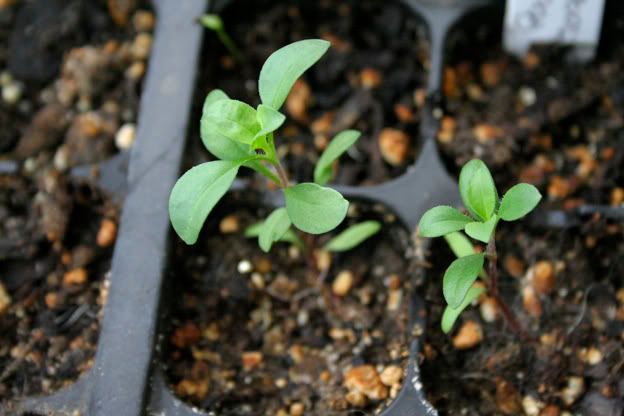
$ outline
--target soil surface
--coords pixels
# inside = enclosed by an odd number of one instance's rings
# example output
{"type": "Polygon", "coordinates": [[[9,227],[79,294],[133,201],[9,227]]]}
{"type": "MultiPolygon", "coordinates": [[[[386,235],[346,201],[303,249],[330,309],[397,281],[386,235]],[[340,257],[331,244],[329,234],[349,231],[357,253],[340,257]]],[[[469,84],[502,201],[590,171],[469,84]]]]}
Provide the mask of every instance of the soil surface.
{"type": "MultiPolygon", "coordinates": [[[[353,185],[376,184],[398,176],[414,161],[419,143],[420,110],[424,103],[428,58],[428,44],[424,25],[407,9],[396,2],[381,3],[377,1],[327,1],[311,2],[300,0],[273,2],[265,0],[241,3],[235,1],[221,13],[226,29],[244,55],[244,63],[234,60],[212,32],[207,31],[200,76],[203,85],[197,98],[196,113],[192,120],[200,120],[201,109],[206,93],[215,88],[221,88],[232,97],[256,106],[259,102],[257,81],[262,65],[271,53],[285,45],[301,39],[320,38],[331,41],[332,47],[319,63],[312,67],[295,86],[283,109],[288,118],[277,134],[276,142],[289,175],[297,181],[310,181],[312,177],[314,164],[329,141],[336,133],[349,128],[359,129],[363,134],[355,147],[341,158],[335,182],[353,185]]],[[[200,145],[198,122],[190,140],[200,145]]]]}
{"type": "Polygon", "coordinates": [[[515,312],[534,340],[530,342],[518,338],[503,320],[491,298],[481,297],[478,307],[468,308],[456,324],[452,334],[448,337],[441,332],[440,321],[444,306],[441,281],[445,268],[453,259],[449,249],[440,240],[433,245],[430,252],[431,269],[425,290],[429,313],[428,330],[423,351],[422,373],[429,400],[444,415],[514,415],[519,414],[558,415],[568,411],[574,414],[609,416],[621,415],[624,409],[624,227],[620,224],[609,223],[597,216],[580,227],[565,230],[529,229],[521,224],[501,224],[497,237],[499,282],[504,300],[515,312]]]}
{"type": "Polygon", "coordinates": [[[99,312],[106,298],[106,277],[117,231],[118,207],[111,197],[94,187],[80,182],[70,175],[70,168],[104,160],[132,145],[141,84],[150,50],[155,17],[147,6],[150,2],[101,0],[95,1],[68,0],[32,1],[11,0],[0,2],[0,222],[0,402],[28,395],[49,393],[72,382],[91,365],[99,331],[99,312]]]}
{"type": "Polygon", "coordinates": [[[49,393],[70,383],[91,366],[98,340],[100,311],[106,299],[106,275],[109,269],[116,229],[118,209],[95,190],[85,186],[73,186],[63,182],[61,178],[46,177],[49,192],[38,191],[36,186],[26,179],[15,176],[0,176],[0,295],[0,401],[29,395],[49,393]]]}
{"type": "Polygon", "coordinates": [[[186,246],[180,242],[176,243],[169,281],[175,286],[171,316],[165,317],[166,332],[163,362],[169,383],[178,396],[202,409],[224,415],[255,415],[296,414],[325,415],[348,411],[352,414],[371,414],[395,397],[400,388],[407,355],[407,299],[411,280],[418,271],[407,233],[390,214],[381,212],[379,207],[353,205],[347,223],[374,218],[386,220],[385,230],[350,252],[334,255],[329,265],[327,257],[319,262],[325,281],[322,295],[318,288],[318,275],[311,276],[301,249],[282,243],[275,244],[269,256],[259,249],[256,240],[243,238],[243,230],[268,213],[264,210],[253,209],[239,198],[229,198],[218,205],[218,212],[211,216],[196,246],[186,246]]]}
{"type": "Polygon", "coordinates": [[[505,190],[519,181],[534,183],[547,198],[550,205],[570,209],[585,203],[621,205],[624,201],[624,47],[621,42],[613,43],[624,35],[621,14],[609,14],[604,27],[602,46],[595,61],[585,64],[568,61],[570,49],[558,46],[545,46],[534,48],[521,60],[504,53],[500,43],[500,22],[488,23],[496,14],[489,10],[490,15],[477,15],[475,19],[468,19],[449,35],[446,53],[447,65],[444,70],[443,94],[445,101],[438,140],[440,149],[452,172],[457,174],[464,163],[473,158],[481,158],[492,169],[496,182],[505,190]]]}

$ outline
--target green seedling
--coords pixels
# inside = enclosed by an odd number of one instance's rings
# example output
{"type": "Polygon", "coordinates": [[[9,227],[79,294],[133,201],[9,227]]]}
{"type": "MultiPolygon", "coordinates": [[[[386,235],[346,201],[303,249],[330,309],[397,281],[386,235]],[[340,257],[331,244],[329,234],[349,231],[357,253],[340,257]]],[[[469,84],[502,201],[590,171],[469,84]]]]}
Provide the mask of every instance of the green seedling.
{"type": "MultiPolygon", "coordinates": [[[[296,80],[325,54],[330,46],[329,42],[313,39],[296,42],[276,51],[267,60],[261,70],[259,78],[259,93],[262,103],[255,109],[243,102],[231,99],[222,90],[215,90],[209,93],[204,103],[200,129],[202,141],[208,150],[220,160],[204,163],[190,169],[177,181],[170,195],[169,204],[170,219],[176,233],[188,244],[194,244],[206,219],[214,207],[231,186],[241,167],[250,168],[260,173],[282,189],[286,206],[275,209],[256,230],[262,250],[268,251],[273,243],[284,239],[294,241],[301,240],[293,231],[291,226],[309,235],[322,234],[332,230],[342,223],[347,213],[349,203],[338,191],[325,186],[333,177],[333,163],[352,145],[358,140],[360,133],[354,130],[343,131],[333,139],[319,160],[314,173],[314,182],[291,184],[277,155],[274,134],[287,118],[279,111],[296,80]]],[[[348,245],[343,239],[329,247],[335,250],[348,245]]],[[[358,236],[350,235],[351,242],[358,236]]]]}
{"type": "Polygon", "coordinates": [[[419,222],[419,234],[424,237],[444,237],[457,258],[446,270],[443,280],[443,294],[447,304],[442,319],[442,331],[448,333],[463,310],[485,291],[495,299],[504,317],[518,334],[528,339],[528,335],[511,310],[502,299],[498,291],[495,236],[496,227],[499,221],[516,221],[531,212],[543,197],[533,185],[523,183],[517,184],[508,190],[500,201],[497,190],[490,172],[484,162],[475,159],[467,163],[461,170],[459,181],[459,190],[467,214],[449,206],[437,206],[427,211],[419,222]],[[462,229],[471,238],[487,244],[486,253],[477,253],[469,239],[461,233],[462,229]],[[475,285],[477,278],[481,278],[485,284],[485,288],[475,285]],[[486,258],[488,262],[487,273],[483,268],[486,258]]]}
{"type": "Polygon", "coordinates": [[[207,28],[215,32],[217,36],[222,43],[226,48],[234,59],[239,62],[243,62],[244,60],[243,55],[242,55],[232,39],[225,30],[224,24],[220,16],[215,14],[204,14],[199,20],[202,25],[207,28]]]}

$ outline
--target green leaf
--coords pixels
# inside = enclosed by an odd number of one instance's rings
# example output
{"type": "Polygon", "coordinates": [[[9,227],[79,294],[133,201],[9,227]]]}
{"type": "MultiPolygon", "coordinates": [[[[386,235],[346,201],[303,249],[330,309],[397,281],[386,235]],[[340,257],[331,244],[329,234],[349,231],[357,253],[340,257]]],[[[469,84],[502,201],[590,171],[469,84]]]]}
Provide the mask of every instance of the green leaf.
{"type": "Polygon", "coordinates": [[[259,91],[262,103],[271,107],[277,110],[282,106],[296,80],[309,68],[314,64],[323,56],[330,46],[329,42],[318,39],[309,39],[296,42],[283,47],[273,53],[264,64],[261,70],[259,80],[259,91]]]}
{"type": "Polygon", "coordinates": [[[474,247],[470,241],[463,233],[459,232],[454,232],[444,235],[445,240],[457,258],[464,257],[470,255],[475,254],[474,247]]]}
{"type": "Polygon", "coordinates": [[[169,202],[169,213],[171,222],[176,233],[188,244],[193,244],[197,241],[198,235],[209,213],[230,187],[237,174],[239,168],[246,160],[239,161],[217,161],[204,163],[194,167],[178,179],[170,195],[169,202]]]}
{"type": "Polygon", "coordinates": [[[205,14],[200,17],[200,22],[203,26],[216,32],[221,31],[225,28],[222,20],[219,15],[213,14],[205,14]]]}
{"type": "Polygon", "coordinates": [[[449,206],[437,206],[427,211],[420,220],[418,228],[419,230],[419,234],[424,237],[438,237],[456,231],[462,230],[466,225],[472,221],[470,217],[466,216],[456,209],[449,206]]]}
{"type": "Polygon", "coordinates": [[[314,183],[302,183],[286,189],[285,190],[286,209],[294,225],[302,231],[312,234],[321,234],[330,231],[340,224],[344,219],[346,215],[349,203],[340,193],[330,188],[323,187],[314,183]]]}
{"type": "Polygon", "coordinates": [[[371,220],[369,221],[365,221],[354,225],[348,228],[332,239],[324,245],[323,249],[332,252],[338,252],[347,251],[355,247],[381,230],[381,223],[377,221],[371,220]]]}
{"type": "Polygon", "coordinates": [[[229,99],[228,95],[222,90],[220,89],[214,89],[207,95],[203,105],[202,111],[202,115],[205,112],[208,107],[217,101],[227,99],[229,99]]]}
{"type": "Polygon", "coordinates": [[[459,188],[462,200],[465,206],[474,216],[483,221],[487,221],[491,217],[495,210],[498,197],[497,191],[492,177],[486,165],[481,160],[475,159],[467,163],[461,170],[459,181],[459,188]]]}
{"type": "Polygon", "coordinates": [[[493,215],[490,219],[485,222],[472,222],[466,225],[465,230],[466,234],[475,239],[484,243],[488,243],[497,224],[499,219],[497,215],[493,215]]]}
{"type": "MultiPolygon", "coordinates": [[[[285,233],[278,241],[291,243],[302,249],[304,247],[303,243],[292,228],[291,226],[285,233]]],[[[255,224],[249,226],[245,229],[244,234],[246,238],[252,238],[259,237],[264,224],[264,220],[255,224]]]]}
{"type": "Polygon", "coordinates": [[[285,121],[286,117],[278,111],[270,107],[260,103],[256,111],[257,119],[261,127],[259,131],[256,134],[250,146],[253,149],[262,149],[267,154],[271,154],[271,149],[269,149],[269,143],[267,140],[267,136],[278,129],[285,121]]]}
{"type": "Polygon", "coordinates": [[[201,129],[202,139],[209,142],[215,137],[223,138],[224,137],[232,141],[242,143],[248,145],[252,143],[257,133],[260,129],[260,125],[256,118],[256,110],[247,104],[238,100],[226,99],[221,98],[216,100],[209,105],[204,107],[201,122],[201,129]]]}
{"type": "Polygon", "coordinates": [[[443,294],[448,304],[452,307],[457,308],[463,301],[469,289],[476,279],[483,266],[484,258],[484,254],[472,254],[467,256],[461,257],[452,262],[445,273],[443,280],[443,294]]]}
{"type": "Polygon", "coordinates": [[[278,208],[269,215],[263,225],[259,237],[259,245],[263,251],[268,252],[274,242],[279,241],[290,228],[292,223],[285,208],[278,208]]]}
{"type": "Polygon", "coordinates": [[[345,130],[336,135],[332,141],[328,145],[316,164],[314,172],[314,182],[320,185],[325,185],[331,180],[333,172],[332,171],[332,164],[358,140],[361,134],[358,130],[345,130]]]}
{"type": "Polygon", "coordinates": [[[441,325],[442,331],[445,333],[449,333],[453,326],[459,316],[463,311],[467,307],[485,291],[485,289],[480,287],[471,287],[468,291],[464,299],[458,307],[454,308],[449,305],[448,304],[442,316],[441,325]]]}
{"type": "Polygon", "coordinates": [[[535,186],[524,183],[520,183],[508,190],[503,197],[499,210],[499,216],[506,221],[513,221],[525,216],[535,208],[540,201],[542,197],[540,193],[535,186]]]}

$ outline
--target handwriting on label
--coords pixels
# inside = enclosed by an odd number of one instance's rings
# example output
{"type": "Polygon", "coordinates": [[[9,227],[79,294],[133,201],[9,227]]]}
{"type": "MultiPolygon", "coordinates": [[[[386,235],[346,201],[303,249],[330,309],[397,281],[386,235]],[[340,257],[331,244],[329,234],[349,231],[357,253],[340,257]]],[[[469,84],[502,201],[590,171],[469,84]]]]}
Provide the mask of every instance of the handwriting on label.
{"type": "Polygon", "coordinates": [[[506,7],[504,33],[504,45],[506,50],[519,56],[524,55],[533,44],[560,44],[571,45],[575,47],[575,57],[580,60],[588,60],[593,58],[600,34],[604,5],[604,0],[507,0],[506,7]]]}

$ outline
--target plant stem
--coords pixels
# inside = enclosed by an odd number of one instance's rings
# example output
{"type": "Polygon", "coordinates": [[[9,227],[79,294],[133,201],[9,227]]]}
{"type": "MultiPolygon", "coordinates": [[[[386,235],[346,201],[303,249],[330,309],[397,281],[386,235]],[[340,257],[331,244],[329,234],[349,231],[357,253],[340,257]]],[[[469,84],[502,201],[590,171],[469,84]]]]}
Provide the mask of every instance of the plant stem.
{"type": "Polygon", "coordinates": [[[218,36],[221,41],[228,50],[234,59],[240,63],[244,62],[243,56],[230,37],[224,30],[218,30],[217,33],[218,36]]]}
{"type": "Polygon", "coordinates": [[[495,240],[494,236],[492,236],[487,246],[486,252],[486,256],[488,259],[488,274],[489,278],[488,293],[496,302],[505,319],[512,328],[516,334],[520,336],[524,340],[528,342],[533,342],[533,340],[524,327],[517,318],[515,314],[502,298],[499,292],[498,283],[497,254],[495,240]]]}
{"type": "Polygon", "coordinates": [[[281,164],[279,160],[277,159],[275,164],[274,164],[282,185],[282,188],[286,189],[290,186],[288,178],[286,173],[281,164]]]}

